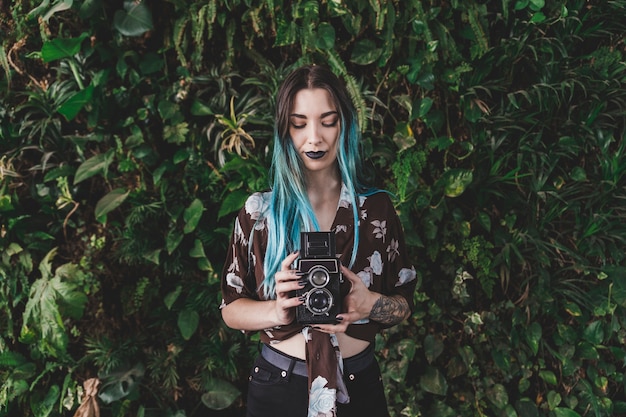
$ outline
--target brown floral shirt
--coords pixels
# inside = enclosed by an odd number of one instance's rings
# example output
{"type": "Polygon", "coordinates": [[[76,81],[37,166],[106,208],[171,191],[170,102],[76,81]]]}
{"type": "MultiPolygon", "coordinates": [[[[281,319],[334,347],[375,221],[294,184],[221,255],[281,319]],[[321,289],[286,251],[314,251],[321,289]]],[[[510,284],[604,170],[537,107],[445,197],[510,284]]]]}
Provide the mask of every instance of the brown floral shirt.
{"type": "MultiPolygon", "coordinates": [[[[416,274],[415,270],[407,255],[401,224],[390,199],[386,193],[380,192],[366,197],[360,197],[359,246],[355,263],[351,269],[359,276],[370,290],[386,295],[401,294],[412,309],[416,274]]],[[[223,304],[226,305],[239,298],[249,298],[257,300],[264,300],[268,298],[262,292],[261,286],[264,279],[263,265],[265,254],[268,230],[266,220],[262,217],[269,204],[270,192],[251,194],[237,216],[223,273],[222,286],[223,304]],[[247,277],[250,267],[254,270],[254,282],[247,277]],[[252,235],[252,250],[249,258],[248,247],[252,235]]],[[[332,228],[336,236],[336,252],[343,265],[348,265],[351,257],[354,232],[353,212],[344,187],[341,196],[332,228]]],[[[383,326],[371,320],[368,324],[353,325],[349,327],[348,334],[356,338],[373,342],[376,334],[383,326]]],[[[274,343],[285,338],[277,336],[276,328],[265,329],[261,336],[264,343],[274,343]]],[[[279,329],[281,334],[293,327],[298,333],[302,327],[295,322],[287,326],[283,326],[279,329]]],[[[345,292],[349,290],[347,280],[344,280],[345,292]]]]}

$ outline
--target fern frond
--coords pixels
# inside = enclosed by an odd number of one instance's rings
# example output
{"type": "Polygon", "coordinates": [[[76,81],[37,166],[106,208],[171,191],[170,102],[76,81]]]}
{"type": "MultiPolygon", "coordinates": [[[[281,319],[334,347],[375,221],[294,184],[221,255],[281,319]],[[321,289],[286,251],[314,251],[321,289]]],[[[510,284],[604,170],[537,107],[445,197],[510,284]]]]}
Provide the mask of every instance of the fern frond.
{"type": "Polygon", "coordinates": [[[366,122],[367,106],[359,88],[358,83],[355,78],[348,73],[347,69],[341,59],[335,51],[328,51],[328,60],[331,70],[343,78],[346,84],[346,87],[357,112],[359,127],[360,131],[364,132],[366,128],[366,122]]]}

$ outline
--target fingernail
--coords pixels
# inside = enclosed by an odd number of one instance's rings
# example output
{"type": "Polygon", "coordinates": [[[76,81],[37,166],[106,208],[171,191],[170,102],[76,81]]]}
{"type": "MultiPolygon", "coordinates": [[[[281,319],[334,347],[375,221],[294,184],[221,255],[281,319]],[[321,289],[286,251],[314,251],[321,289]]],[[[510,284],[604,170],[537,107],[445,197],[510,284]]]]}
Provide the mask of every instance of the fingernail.
{"type": "Polygon", "coordinates": [[[305,296],[301,296],[297,298],[299,299],[298,300],[303,302],[307,299],[306,298],[305,296]]]}
{"type": "Polygon", "coordinates": [[[302,279],[298,281],[298,284],[301,286],[305,286],[307,284],[308,280],[304,279],[302,279]]]}
{"type": "Polygon", "coordinates": [[[299,271],[294,273],[296,274],[294,275],[299,276],[303,276],[308,274],[305,272],[301,272],[299,271]]]}
{"type": "Polygon", "coordinates": [[[343,317],[339,316],[337,316],[336,315],[335,320],[340,322],[341,321],[343,320],[343,317]]]}

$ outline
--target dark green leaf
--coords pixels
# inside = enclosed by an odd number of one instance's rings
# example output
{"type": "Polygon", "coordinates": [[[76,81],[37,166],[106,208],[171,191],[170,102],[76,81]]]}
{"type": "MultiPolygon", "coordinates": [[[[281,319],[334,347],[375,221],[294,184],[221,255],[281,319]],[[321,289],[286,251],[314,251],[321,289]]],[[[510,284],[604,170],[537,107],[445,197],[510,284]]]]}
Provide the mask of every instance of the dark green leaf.
{"type": "Polygon", "coordinates": [[[80,90],[59,107],[59,112],[68,120],[73,120],[81,109],[87,104],[91,102],[93,94],[94,85],[89,85],[84,90],[80,90]]]}
{"type": "Polygon", "coordinates": [[[181,311],[178,316],[177,324],[182,336],[185,340],[189,340],[197,330],[199,323],[199,314],[194,310],[187,309],[181,311]]]}
{"type": "Polygon", "coordinates": [[[376,61],[380,56],[382,52],[381,48],[377,48],[376,44],[372,40],[368,39],[364,39],[357,42],[355,45],[350,59],[353,63],[361,65],[367,65],[372,63],[376,61]]]}
{"type": "Polygon", "coordinates": [[[82,41],[89,35],[84,32],[79,38],[56,38],[44,43],[41,50],[41,55],[44,62],[51,62],[59,59],[71,57],[77,54],[80,50],[82,41]]]}
{"type": "Polygon", "coordinates": [[[212,379],[209,390],[201,396],[202,403],[208,408],[214,410],[222,410],[229,407],[239,396],[240,392],[237,388],[227,381],[219,379],[212,379]]]}
{"type": "Polygon", "coordinates": [[[183,218],[185,222],[184,233],[187,234],[195,230],[199,222],[201,217],[204,210],[204,207],[200,199],[195,199],[185,210],[183,214],[183,218]]]}

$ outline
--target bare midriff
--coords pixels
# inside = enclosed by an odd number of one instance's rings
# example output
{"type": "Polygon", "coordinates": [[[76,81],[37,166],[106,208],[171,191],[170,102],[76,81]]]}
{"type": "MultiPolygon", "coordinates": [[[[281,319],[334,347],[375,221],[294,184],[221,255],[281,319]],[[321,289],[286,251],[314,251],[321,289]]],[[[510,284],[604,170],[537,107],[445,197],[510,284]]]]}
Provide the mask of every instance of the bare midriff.
{"type": "MultiPolygon", "coordinates": [[[[298,333],[290,338],[282,341],[278,343],[272,344],[272,347],[288,355],[302,359],[305,359],[305,340],[302,334],[298,333]]],[[[338,341],[342,356],[344,359],[355,355],[363,351],[369,346],[369,342],[351,337],[343,333],[336,334],[338,341]]]]}

